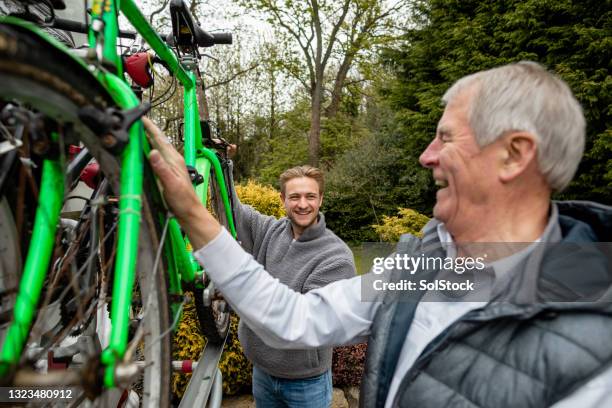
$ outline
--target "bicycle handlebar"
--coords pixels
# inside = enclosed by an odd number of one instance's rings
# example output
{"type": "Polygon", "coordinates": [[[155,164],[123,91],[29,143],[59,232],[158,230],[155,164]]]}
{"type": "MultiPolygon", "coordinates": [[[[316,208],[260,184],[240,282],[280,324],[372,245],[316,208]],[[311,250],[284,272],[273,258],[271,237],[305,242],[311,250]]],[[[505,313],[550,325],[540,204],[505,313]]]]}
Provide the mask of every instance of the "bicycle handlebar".
{"type": "MultiPolygon", "coordinates": [[[[228,32],[218,33],[209,33],[203,30],[200,30],[200,34],[199,36],[197,45],[200,47],[209,47],[220,44],[233,44],[233,38],[232,33],[228,32]]],[[[164,42],[173,47],[177,45],[173,33],[160,35],[164,42]]]]}
{"type": "Polygon", "coordinates": [[[212,34],[202,29],[195,18],[193,17],[189,8],[183,0],[171,0],[169,6],[172,25],[172,39],[180,46],[190,46],[209,47],[218,44],[232,44],[232,37],[231,33],[224,33],[212,34]]]}
{"type": "MultiPolygon", "coordinates": [[[[51,27],[58,29],[73,32],[79,33],[88,34],[89,30],[88,25],[78,21],[74,21],[55,17],[51,27]]],[[[136,32],[124,30],[120,30],[118,34],[119,37],[124,38],[135,39],[137,34],[136,32]]]]}
{"type": "Polygon", "coordinates": [[[222,32],[224,33],[220,33],[210,34],[213,36],[214,40],[214,44],[228,44],[228,45],[233,43],[233,38],[232,33],[228,32],[222,32]]]}
{"type": "Polygon", "coordinates": [[[232,33],[227,32],[223,33],[210,33],[199,28],[199,32],[197,36],[198,46],[203,47],[210,47],[219,44],[232,44],[233,40],[232,33]]]}
{"type": "MultiPolygon", "coordinates": [[[[73,32],[87,34],[89,31],[89,26],[81,22],[56,17],[52,23],[52,27],[58,29],[73,32]]],[[[204,47],[208,47],[219,44],[227,44],[229,45],[233,43],[233,38],[232,33],[228,32],[218,33],[209,33],[203,30],[200,31],[205,34],[204,39],[199,46],[204,47]]],[[[124,38],[135,39],[137,35],[136,32],[128,30],[120,30],[118,34],[119,37],[124,38]]],[[[162,35],[162,39],[170,45],[174,45],[172,38],[172,34],[168,35],[162,35]]]]}

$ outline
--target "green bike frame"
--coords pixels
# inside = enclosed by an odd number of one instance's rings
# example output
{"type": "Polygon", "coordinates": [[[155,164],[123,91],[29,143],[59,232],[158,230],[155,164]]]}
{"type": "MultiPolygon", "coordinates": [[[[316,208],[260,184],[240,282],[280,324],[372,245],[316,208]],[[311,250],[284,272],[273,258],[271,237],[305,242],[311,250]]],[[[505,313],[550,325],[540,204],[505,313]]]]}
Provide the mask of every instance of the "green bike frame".
{"type": "MultiPolygon", "coordinates": [[[[195,167],[204,177],[204,183],[195,188],[204,205],[206,203],[210,170],[213,169],[221,194],[230,231],[235,238],[236,232],[221,164],[215,152],[203,146],[198,105],[196,76],[193,70],[186,68],[148,23],[133,0],[95,0],[92,5],[92,22],[89,35],[90,46],[104,65],[115,67],[115,73],[104,69],[96,72],[99,81],[103,84],[119,107],[129,110],[140,103],[124,79],[121,59],[117,52],[118,25],[116,9],[121,11],[155,52],[166,64],[184,87],[184,152],[186,164],[195,167]]],[[[114,386],[115,365],[123,358],[127,348],[129,315],[135,278],[141,214],[141,196],[143,191],[144,155],[151,150],[144,133],[142,123],[138,121],[129,131],[129,142],[121,154],[121,169],[117,252],[113,288],[110,345],[102,352],[101,361],[105,366],[104,385],[109,388],[114,386]]],[[[63,200],[63,174],[59,161],[45,160],[39,194],[46,200],[41,200],[37,209],[33,233],[16,301],[13,318],[0,353],[0,377],[6,376],[18,363],[30,329],[51,258],[63,200]]],[[[202,272],[193,257],[191,247],[184,237],[176,220],[170,218],[168,237],[164,245],[164,255],[167,261],[171,294],[182,294],[181,282],[193,282],[202,272]]],[[[37,28],[25,24],[33,32],[48,41],[50,45],[68,53],[66,49],[37,28]]],[[[172,312],[180,314],[180,308],[174,307],[172,312]]]]}

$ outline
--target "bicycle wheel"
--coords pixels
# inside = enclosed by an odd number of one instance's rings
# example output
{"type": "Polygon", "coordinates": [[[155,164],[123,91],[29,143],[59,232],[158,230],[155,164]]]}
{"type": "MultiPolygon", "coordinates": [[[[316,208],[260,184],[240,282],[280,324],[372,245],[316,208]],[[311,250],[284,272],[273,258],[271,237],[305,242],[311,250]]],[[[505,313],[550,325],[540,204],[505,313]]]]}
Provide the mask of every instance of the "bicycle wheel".
{"type": "MultiPolygon", "coordinates": [[[[98,139],[79,119],[77,110],[86,105],[92,105],[101,110],[113,105],[112,99],[102,86],[79,64],[70,57],[27,30],[17,27],[0,24],[0,108],[11,105],[43,117],[41,121],[59,130],[60,141],[64,144],[73,143],[69,138],[76,135],[98,162],[104,179],[108,182],[108,195],[119,196],[120,167],[117,159],[103,148],[98,139]]],[[[169,333],[170,319],[164,269],[161,262],[154,271],[156,252],[160,245],[159,240],[162,227],[157,216],[153,216],[155,193],[143,194],[142,218],[139,245],[137,282],[134,289],[132,311],[135,331],[141,330],[145,335],[135,346],[135,354],[142,358],[143,375],[136,384],[144,406],[168,406],[170,395],[171,354],[169,333]],[[141,309],[146,305],[150,306],[144,314],[141,309]]],[[[106,232],[99,239],[98,251],[84,258],[96,262],[93,294],[105,294],[101,286],[109,277],[104,275],[104,265],[114,265],[112,248],[103,249],[114,241],[114,233],[105,222],[116,222],[116,212],[106,199],[107,220],[101,219],[100,224],[106,232]],[[103,258],[98,252],[106,253],[103,258]]],[[[57,262],[62,261],[62,237],[58,236],[57,243],[46,284],[46,292],[41,295],[37,320],[53,312],[49,310],[55,299],[75,291],[58,278],[57,291],[50,293],[51,276],[57,262]]],[[[101,367],[94,363],[99,354],[80,352],[81,360],[87,360],[80,368],[80,377],[96,384],[89,384],[87,392],[91,396],[91,387],[99,386],[101,367]]],[[[79,306],[90,316],[81,316],[80,325],[91,321],[99,325],[100,318],[90,315],[97,312],[107,299],[99,296],[96,308],[86,303],[79,306]]],[[[73,331],[74,319],[60,319],[60,332],[67,338],[73,331]]],[[[0,214],[5,224],[15,223],[4,203],[0,214]]],[[[77,250],[91,249],[97,239],[94,234],[93,240],[84,240],[77,250]]],[[[28,344],[43,344],[31,331],[28,344]]],[[[6,248],[16,252],[16,244],[7,238],[6,248]]],[[[154,187],[150,177],[145,179],[145,191],[154,187]]],[[[13,253],[14,258],[23,260],[26,248],[22,248],[21,253],[13,253]]],[[[84,236],[91,235],[91,224],[82,228],[84,236]]],[[[36,363],[23,358],[20,365],[32,365],[36,363]]],[[[101,391],[97,398],[106,398],[109,393],[101,391]]],[[[23,156],[15,165],[20,166],[27,161],[23,156]]],[[[80,366],[72,360],[67,368],[80,366]]],[[[18,272],[1,270],[8,276],[18,272]]],[[[28,158],[29,163],[36,162],[36,157],[28,158]]],[[[100,341],[100,335],[96,334],[96,340],[100,341]]],[[[20,210],[13,205],[12,211],[20,210]]],[[[65,252],[71,250],[69,244],[65,252]]]]}
{"type": "MultiPolygon", "coordinates": [[[[224,343],[230,326],[230,313],[229,306],[226,302],[214,289],[214,287],[209,285],[207,289],[196,289],[194,292],[196,312],[202,333],[211,344],[220,345],[224,343]]],[[[229,224],[225,213],[220,191],[214,172],[211,169],[209,184],[209,190],[210,204],[213,213],[222,225],[229,229],[229,224]]]]}

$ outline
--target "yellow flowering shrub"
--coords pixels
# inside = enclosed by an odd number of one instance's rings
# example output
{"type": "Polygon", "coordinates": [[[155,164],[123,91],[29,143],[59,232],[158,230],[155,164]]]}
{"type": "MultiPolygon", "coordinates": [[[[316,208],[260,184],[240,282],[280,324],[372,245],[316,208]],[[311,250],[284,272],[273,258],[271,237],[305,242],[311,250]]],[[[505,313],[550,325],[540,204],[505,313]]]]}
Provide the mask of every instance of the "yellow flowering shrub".
{"type": "Polygon", "coordinates": [[[278,191],[272,187],[256,183],[253,180],[249,180],[245,185],[236,185],[236,191],[241,203],[250,205],[262,214],[275,216],[277,218],[285,216],[285,210],[278,191]]]}
{"type": "MultiPolygon", "coordinates": [[[[199,326],[194,301],[184,304],[182,315],[173,339],[173,360],[192,360],[197,361],[205,345],[206,341],[202,335],[199,326]]],[[[172,380],[172,391],[174,396],[179,399],[183,396],[187,385],[191,377],[191,374],[186,374],[174,373],[172,380]]],[[[185,294],[194,297],[190,292],[185,294]]]]}
{"type": "Polygon", "coordinates": [[[408,233],[421,237],[421,230],[425,224],[429,221],[428,217],[414,210],[406,208],[398,208],[398,216],[384,216],[381,224],[372,226],[376,232],[380,237],[382,241],[389,242],[398,242],[401,235],[407,233],[408,233]]]}

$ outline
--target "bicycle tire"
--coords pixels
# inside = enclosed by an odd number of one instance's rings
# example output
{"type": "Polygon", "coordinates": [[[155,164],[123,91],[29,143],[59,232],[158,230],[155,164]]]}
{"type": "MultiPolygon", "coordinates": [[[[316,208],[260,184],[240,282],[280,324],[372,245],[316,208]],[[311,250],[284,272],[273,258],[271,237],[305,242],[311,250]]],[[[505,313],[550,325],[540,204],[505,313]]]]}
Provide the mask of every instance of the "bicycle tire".
{"type": "MultiPolygon", "coordinates": [[[[13,214],[5,197],[0,197],[0,275],[2,278],[0,281],[0,291],[2,294],[1,299],[0,310],[6,310],[15,300],[15,294],[10,292],[12,288],[16,287],[19,280],[18,272],[21,268],[22,261],[19,249],[17,233],[13,214]]],[[[3,315],[2,320],[7,318],[3,315]]]]}
{"type": "MultiPolygon", "coordinates": [[[[223,299],[214,299],[205,304],[204,299],[204,289],[197,289],[194,291],[195,303],[195,307],[202,334],[206,337],[208,342],[215,345],[220,345],[224,343],[230,328],[230,317],[229,306],[223,299]]],[[[229,228],[229,224],[224,209],[221,197],[220,189],[215,176],[214,170],[210,170],[209,191],[210,202],[213,212],[219,221],[224,227],[229,228]]]]}
{"type": "MultiPolygon", "coordinates": [[[[50,45],[43,39],[23,28],[0,24],[0,98],[20,101],[51,118],[58,123],[71,124],[83,143],[98,162],[110,185],[110,189],[118,195],[120,167],[117,159],[103,148],[98,139],[78,118],[78,110],[85,105],[92,105],[101,110],[113,105],[112,98],[99,82],[82,66],[65,53],[50,45]]],[[[161,226],[152,213],[152,197],[148,193],[143,195],[142,218],[138,257],[137,287],[141,290],[141,299],[152,299],[153,308],[146,313],[143,322],[145,333],[145,343],[144,352],[146,361],[142,383],[143,406],[170,406],[171,344],[168,332],[171,322],[166,287],[166,275],[161,264],[153,271],[161,226]]]]}

